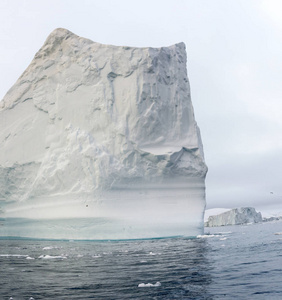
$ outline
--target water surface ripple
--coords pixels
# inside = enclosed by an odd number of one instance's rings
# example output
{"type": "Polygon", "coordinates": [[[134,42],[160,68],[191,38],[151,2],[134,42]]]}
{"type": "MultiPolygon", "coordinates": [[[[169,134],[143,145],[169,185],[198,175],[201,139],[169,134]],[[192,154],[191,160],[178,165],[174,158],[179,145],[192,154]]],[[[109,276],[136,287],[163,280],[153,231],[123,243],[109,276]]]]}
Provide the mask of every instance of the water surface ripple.
{"type": "Polygon", "coordinates": [[[224,227],[207,229],[205,235],[195,239],[176,238],[153,240],[96,242],[92,241],[70,241],[0,240],[0,257],[1,273],[0,299],[28,299],[32,297],[36,300],[41,299],[282,299],[281,271],[282,259],[281,250],[282,236],[274,233],[281,232],[282,222],[255,225],[224,227]]]}

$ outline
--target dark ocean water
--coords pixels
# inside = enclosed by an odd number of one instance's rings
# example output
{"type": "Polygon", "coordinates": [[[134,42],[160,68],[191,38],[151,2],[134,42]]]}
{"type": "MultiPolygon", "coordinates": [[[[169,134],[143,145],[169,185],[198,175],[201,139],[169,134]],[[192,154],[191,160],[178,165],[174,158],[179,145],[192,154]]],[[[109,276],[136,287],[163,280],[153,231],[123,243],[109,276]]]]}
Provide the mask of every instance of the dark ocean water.
{"type": "Polygon", "coordinates": [[[282,299],[282,222],[255,225],[212,228],[206,228],[206,234],[196,239],[174,238],[168,239],[110,242],[78,241],[0,240],[0,299],[50,299],[208,299],[282,299]]]}

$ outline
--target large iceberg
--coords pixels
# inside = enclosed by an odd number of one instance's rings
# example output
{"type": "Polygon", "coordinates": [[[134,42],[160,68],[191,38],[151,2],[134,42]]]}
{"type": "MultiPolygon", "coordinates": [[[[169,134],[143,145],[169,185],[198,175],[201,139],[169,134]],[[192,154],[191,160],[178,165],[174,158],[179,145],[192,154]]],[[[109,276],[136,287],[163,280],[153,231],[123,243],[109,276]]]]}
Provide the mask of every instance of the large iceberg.
{"type": "Polygon", "coordinates": [[[15,236],[36,238],[81,239],[124,239],[175,236],[195,236],[203,232],[203,218],[205,206],[205,176],[207,172],[199,130],[195,121],[186,69],[186,53],[184,43],[162,48],[144,48],[120,47],[100,44],[78,36],[65,29],[56,29],[49,36],[43,46],[37,53],[29,66],[0,103],[0,223],[0,236],[15,236]]]}
{"type": "Polygon", "coordinates": [[[217,215],[211,216],[209,216],[208,220],[205,224],[206,227],[227,226],[225,225],[239,225],[251,223],[258,223],[263,221],[262,216],[260,212],[256,212],[255,208],[251,207],[243,207],[241,208],[236,208],[217,215]]]}

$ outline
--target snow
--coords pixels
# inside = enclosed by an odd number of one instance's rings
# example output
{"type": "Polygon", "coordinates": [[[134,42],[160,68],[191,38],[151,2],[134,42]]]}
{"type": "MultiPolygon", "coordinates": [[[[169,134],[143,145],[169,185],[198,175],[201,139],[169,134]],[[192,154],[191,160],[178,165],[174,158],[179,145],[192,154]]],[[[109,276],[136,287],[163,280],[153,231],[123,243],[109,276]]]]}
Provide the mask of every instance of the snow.
{"type": "Polygon", "coordinates": [[[204,160],[203,148],[190,97],[190,90],[186,67],[186,51],[183,43],[161,48],[138,48],[104,45],[79,37],[65,29],[56,29],[50,35],[29,66],[0,103],[0,217],[8,221],[0,229],[0,235],[21,236],[41,238],[94,239],[119,239],[176,236],[195,236],[203,232],[203,214],[205,206],[205,177],[207,170],[204,160]],[[26,228],[14,225],[8,226],[10,218],[30,220],[26,228]],[[46,220],[35,227],[31,226],[32,220],[46,220]]]}

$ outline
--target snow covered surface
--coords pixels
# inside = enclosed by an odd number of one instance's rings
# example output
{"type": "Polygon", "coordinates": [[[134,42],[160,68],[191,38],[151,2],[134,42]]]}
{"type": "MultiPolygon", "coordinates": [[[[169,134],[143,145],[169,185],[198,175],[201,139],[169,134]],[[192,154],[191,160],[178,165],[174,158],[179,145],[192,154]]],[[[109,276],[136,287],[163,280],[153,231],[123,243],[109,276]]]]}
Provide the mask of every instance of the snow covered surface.
{"type": "Polygon", "coordinates": [[[255,223],[262,222],[262,216],[260,212],[256,212],[255,208],[249,207],[244,207],[242,208],[237,208],[215,215],[210,216],[205,224],[207,227],[222,226],[231,225],[235,225],[251,223],[255,223]]]}
{"type": "Polygon", "coordinates": [[[79,37],[65,29],[56,29],[50,35],[29,66],[0,103],[0,217],[4,226],[0,226],[0,235],[37,237],[42,238],[104,239],[141,238],[182,235],[195,236],[203,232],[203,217],[205,205],[205,176],[207,172],[199,130],[195,121],[186,69],[186,51],[183,43],[161,48],[135,48],[104,45],[79,37]]]}

